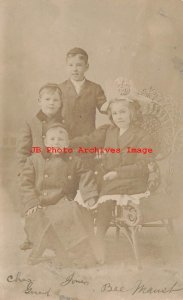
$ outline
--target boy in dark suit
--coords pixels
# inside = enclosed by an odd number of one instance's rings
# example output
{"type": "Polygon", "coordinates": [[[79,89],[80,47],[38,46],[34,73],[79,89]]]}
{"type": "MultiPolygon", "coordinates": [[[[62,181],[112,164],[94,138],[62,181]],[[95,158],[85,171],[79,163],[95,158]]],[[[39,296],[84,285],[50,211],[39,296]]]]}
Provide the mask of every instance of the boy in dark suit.
{"type": "MultiPolygon", "coordinates": [[[[67,129],[71,138],[90,134],[95,130],[96,108],[97,108],[99,112],[102,106],[106,101],[106,98],[103,90],[99,84],[92,82],[85,78],[85,74],[89,67],[88,60],[88,55],[84,49],[78,48],[73,48],[67,53],[66,57],[67,71],[68,71],[69,79],[60,84],[60,88],[62,92],[63,109],[62,110],[63,122],[67,129]]],[[[91,154],[84,154],[80,156],[85,166],[90,169],[94,169],[95,161],[94,159],[95,155],[91,154]]],[[[83,220],[85,220],[86,226],[90,227],[91,237],[93,229],[92,217],[89,211],[83,208],[83,220]]]]}
{"type": "MultiPolygon", "coordinates": [[[[98,197],[97,187],[95,181],[92,171],[85,168],[80,158],[70,154],[56,152],[48,153],[46,149],[43,149],[42,153],[34,154],[27,159],[21,174],[21,188],[25,219],[28,219],[27,226],[27,231],[33,244],[32,251],[29,257],[29,263],[35,264],[44,260],[43,253],[46,248],[55,250],[57,260],[66,260],[67,256],[69,260],[76,259],[80,261],[82,257],[90,251],[92,256],[92,251],[88,234],[86,229],[83,225],[82,218],[82,214],[77,203],[73,200],[79,187],[83,200],[89,209],[94,205],[98,197]],[[79,178],[79,185],[76,185],[79,178]]],[[[68,134],[62,124],[58,123],[51,124],[46,133],[44,141],[45,146],[49,148],[60,149],[68,148],[69,142],[68,134]]]]}
{"type": "Polygon", "coordinates": [[[102,105],[106,102],[106,98],[101,86],[95,83],[90,81],[85,78],[85,72],[89,69],[88,58],[88,54],[83,49],[79,48],[73,48],[68,52],[66,57],[67,69],[70,78],[59,85],[62,91],[63,107],[63,121],[68,129],[71,137],[81,136],[86,134],[90,134],[95,128],[96,108],[100,111],[102,105]]]}
{"type": "Polygon", "coordinates": [[[47,129],[50,124],[57,122],[62,122],[61,112],[62,108],[62,94],[60,89],[58,85],[52,83],[48,83],[40,88],[39,92],[38,103],[40,109],[38,113],[31,119],[26,121],[22,127],[17,137],[16,150],[16,154],[18,170],[18,174],[20,175],[25,163],[27,159],[31,154],[32,150],[32,147],[37,147],[44,148],[44,142],[45,134],[47,129]]]}

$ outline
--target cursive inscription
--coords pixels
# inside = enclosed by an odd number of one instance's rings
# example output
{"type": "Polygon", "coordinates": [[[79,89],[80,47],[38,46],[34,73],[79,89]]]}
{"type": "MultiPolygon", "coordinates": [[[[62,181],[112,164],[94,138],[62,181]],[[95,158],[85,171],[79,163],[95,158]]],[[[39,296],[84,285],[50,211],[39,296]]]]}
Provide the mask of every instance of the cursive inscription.
{"type": "Polygon", "coordinates": [[[122,292],[122,293],[126,292],[130,292],[131,295],[140,294],[169,294],[177,292],[183,291],[183,287],[179,287],[177,281],[172,284],[169,286],[165,286],[160,288],[156,288],[150,285],[150,286],[145,285],[142,281],[143,280],[138,280],[135,285],[135,286],[128,288],[124,287],[124,285],[118,286],[114,285],[111,283],[105,283],[101,288],[101,292],[122,292]]]}
{"type": "Polygon", "coordinates": [[[178,283],[177,281],[173,283],[173,284],[168,287],[155,288],[151,286],[148,287],[143,284],[141,280],[137,282],[137,285],[135,289],[133,290],[132,295],[134,295],[138,293],[147,294],[164,294],[169,293],[179,292],[183,290],[183,287],[177,287],[178,283]]]}
{"type": "Polygon", "coordinates": [[[41,290],[43,291],[33,289],[33,285],[34,281],[32,279],[28,278],[24,278],[21,274],[21,272],[18,272],[15,276],[11,275],[10,274],[7,278],[7,281],[10,283],[19,283],[17,282],[25,283],[26,285],[26,287],[24,291],[25,294],[39,295],[43,295],[50,296],[51,290],[51,288],[49,288],[49,289],[45,291],[41,290]]]}
{"type": "Polygon", "coordinates": [[[113,286],[111,283],[107,283],[103,285],[101,289],[101,292],[126,292],[130,290],[128,289],[127,289],[123,286],[115,286],[117,285],[113,286]]]}
{"type": "Polygon", "coordinates": [[[85,280],[76,278],[75,276],[75,272],[74,272],[67,277],[66,278],[65,280],[60,283],[62,284],[60,285],[65,286],[69,284],[74,285],[74,284],[78,284],[89,285],[89,282],[85,280]]]}
{"type": "Polygon", "coordinates": [[[21,276],[21,272],[19,272],[15,275],[17,276],[10,275],[7,277],[7,281],[11,283],[13,282],[17,283],[18,282],[27,282],[25,283],[30,284],[32,283],[33,285],[33,281],[29,278],[25,278],[21,276]]]}

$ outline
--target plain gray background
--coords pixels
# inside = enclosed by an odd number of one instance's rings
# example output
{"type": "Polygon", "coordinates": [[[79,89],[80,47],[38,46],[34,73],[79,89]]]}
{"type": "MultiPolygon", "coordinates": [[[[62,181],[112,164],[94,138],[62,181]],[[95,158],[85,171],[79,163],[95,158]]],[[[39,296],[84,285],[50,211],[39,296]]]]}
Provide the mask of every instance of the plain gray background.
{"type": "MultiPolygon", "coordinates": [[[[138,89],[142,89],[152,86],[170,97],[175,101],[181,103],[183,88],[183,36],[182,31],[183,1],[179,0],[81,0],[7,0],[1,2],[2,42],[1,47],[3,62],[1,66],[3,114],[6,135],[14,136],[24,120],[37,111],[37,98],[39,87],[48,82],[61,82],[67,78],[65,66],[65,55],[69,49],[76,46],[84,48],[88,52],[90,67],[87,75],[88,79],[101,84],[105,90],[108,81],[120,76],[133,80],[138,89]]],[[[99,123],[103,122],[98,118],[99,123]]]]}

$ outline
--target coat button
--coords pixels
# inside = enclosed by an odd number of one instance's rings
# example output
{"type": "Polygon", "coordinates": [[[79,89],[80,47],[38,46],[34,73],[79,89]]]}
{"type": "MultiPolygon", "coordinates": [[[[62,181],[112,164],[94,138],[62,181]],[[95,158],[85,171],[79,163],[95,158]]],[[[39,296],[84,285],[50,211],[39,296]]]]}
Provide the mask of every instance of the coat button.
{"type": "Polygon", "coordinates": [[[71,175],[68,175],[68,179],[71,180],[72,176],[71,178],[71,175]]]}
{"type": "Polygon", "coordinates": [[[72,160],[72,156],[69,156],[69,160],[72,160]]]}
{"type": "Polygon", "coordinates": [[[48,178],[48,174],[45,174],[44,177],[47,178],[48,178]]]}
{"type": "Polygon", "coordinates": [[[43,135],[42,134],[42,138],[45,138],[47,136],[43,135]]]}
{"type": "Polygon", "coordinates": [[[47,196],[48,193],[47,192],[43,192],[43,195],[46,196],[47,196]]]}
{"type": "Polygon", "coordinates": [[[98,175],[98,172],[96,171],[93,173],[96,175],[98,175]]]}
{"type": "Polygon", "coordinates": [[[62,120],[63,125],[65,122],[65,120],[62,120]]]}
{"type": "Polygon", "coordinates": [[[41,122],[44,124],[47,122],[44,120],[41,122]]]}

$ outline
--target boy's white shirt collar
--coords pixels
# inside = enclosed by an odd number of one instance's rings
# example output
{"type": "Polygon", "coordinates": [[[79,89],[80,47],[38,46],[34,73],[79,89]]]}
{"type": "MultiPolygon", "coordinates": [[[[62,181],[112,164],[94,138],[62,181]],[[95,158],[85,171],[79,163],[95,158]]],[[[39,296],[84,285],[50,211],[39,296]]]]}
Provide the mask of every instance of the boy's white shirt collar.
{"type": "Polygon", "coordinates": [[[79,94],[82,86],[86,80],[86,78],[85,78],[81,81],[76,81],[72,79],[70,79],[74,86],[76,90],[77,94],[79,94]]]}
{"type": "Polygon", "coordinates": [[[128,129],[129,128],[120,128],[119,136],[123,135],[128,129]]]}

